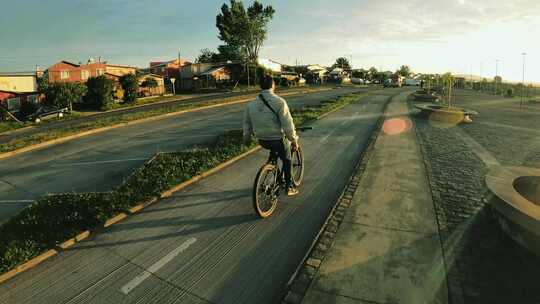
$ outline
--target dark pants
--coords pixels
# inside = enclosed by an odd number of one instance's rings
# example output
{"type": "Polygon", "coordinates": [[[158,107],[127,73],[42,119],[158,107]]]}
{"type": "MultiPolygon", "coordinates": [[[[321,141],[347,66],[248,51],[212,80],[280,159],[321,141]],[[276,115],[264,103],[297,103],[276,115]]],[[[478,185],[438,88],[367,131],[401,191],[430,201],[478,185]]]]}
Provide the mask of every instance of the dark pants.
{"type": "Polygon", "coordinates": [[[285,182],[288,189],[292,184],[292,178],[291,173],[292,169],[291,152],[291,145],[289,141],[285,139],[273,140],[259,140],[259,144],[264,148],[271,151],[271,157],[277,159],[278,156],[282,160],[283,164],[283,172],[285,176],[285,182]]]}

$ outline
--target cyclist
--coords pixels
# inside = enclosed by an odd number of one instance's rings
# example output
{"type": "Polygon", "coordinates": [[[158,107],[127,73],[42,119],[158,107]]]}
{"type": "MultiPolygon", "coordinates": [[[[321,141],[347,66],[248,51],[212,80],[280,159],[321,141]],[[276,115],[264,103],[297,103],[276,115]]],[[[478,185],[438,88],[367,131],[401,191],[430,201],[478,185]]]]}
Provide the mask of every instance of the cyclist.
{"type": "Polygon", "coordinates": [[[244,143],[250,143],[252,134],[259,140],[259,144],[264,148],[277,154],[283,163],[283,169],[288,196],[293,196],[299,193],[298,189],[294,185],[292,181],[292,168],[291,151],[295,151],[298,147],[298,137],[296,133],[294,123],[286,101],[274,93],[275,84],[273,78],[268,75],[262,75],[260,82],[261,92],[257,99],[249,103],[245,111],[244,116],[243,131],[244,143]]]}

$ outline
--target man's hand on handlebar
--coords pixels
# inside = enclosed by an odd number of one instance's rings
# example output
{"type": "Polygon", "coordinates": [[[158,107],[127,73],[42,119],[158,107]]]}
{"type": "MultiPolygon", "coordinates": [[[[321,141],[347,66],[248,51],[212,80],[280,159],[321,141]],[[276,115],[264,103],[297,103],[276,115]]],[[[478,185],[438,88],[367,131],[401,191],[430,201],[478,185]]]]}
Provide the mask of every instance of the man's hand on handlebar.
{"type": "Polygon", "coordinates": [[[297,151],[299,146],[298,142],[292,142],[291,145],[291,150],[292,152],[296,152],[297,151]]]}

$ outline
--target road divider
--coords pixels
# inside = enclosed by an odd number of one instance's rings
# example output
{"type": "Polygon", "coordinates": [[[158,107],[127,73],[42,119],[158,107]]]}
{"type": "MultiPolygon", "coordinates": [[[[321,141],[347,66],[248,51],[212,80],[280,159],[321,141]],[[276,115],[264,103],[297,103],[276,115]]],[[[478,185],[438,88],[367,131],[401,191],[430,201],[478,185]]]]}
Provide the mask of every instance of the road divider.
{"type": "MultiPolygon", "coordinates": [[[[240,97],[226,98],[197,103],[170,105],[164,105],[162,108],[140,112],[130,113],[121,113],[115,116],[100,118],[92,121],[80,123],[79,125],[61,128],[36,134],[23,138],[14,140],[0,145],[0,159],[6,159],[24,153],[77,139],[82,137],[100,133],[119,128],[147,122],[154,121],[198,111],[244,103],[254,99],[257,95],[249,95],[240,97]]],[[[330,88],[290,92],[280,94],[283,96],[288,96],[313,92],[318,92],[330,90],[330,88]]]]}
{"type": "MultiPolygon", "coordinates": [[[[34,266],[46,259],[41,255],[49,250],[65,250],[89,236],[92,231],[99,231],[123,220],[130,214],[139,212],[149,205],[212,174],[216,173],[237,161],[257,151],[260,147],[254,143],[247,146],[242,144],[242,130],[231,130],[224,133],[212,148],[198,148],[188,151],[173,153],[158,153],[130,176],[114,191],[101,193],[68,193],[46,196],[36,201],[0,227],[0,274],[0,283],[9,279],[18,273],[34,266]]],[[[316,107],[307,107],[293,113],[296,125],[301,125],[322,117],[327,113],[337,110],[373,92],[355,94],[327,101],[316,107]]]]}

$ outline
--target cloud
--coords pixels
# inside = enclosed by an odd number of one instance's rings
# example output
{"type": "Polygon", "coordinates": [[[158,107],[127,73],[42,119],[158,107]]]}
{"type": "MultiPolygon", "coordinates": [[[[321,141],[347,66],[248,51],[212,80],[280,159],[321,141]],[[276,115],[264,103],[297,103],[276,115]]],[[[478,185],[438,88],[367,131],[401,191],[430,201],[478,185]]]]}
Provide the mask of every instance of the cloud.
{"type": "Polygon", "coordinates": [[[319,39],[323,42],[347,41],[352,39],[366,41],[390,41],[443,42],[446,37],[477,30],[489,24],[527,18],[534,18],[540,16],[540,1],[532,0],[518,0],[502,2],[487,0],[460,0],[448,1],[436,0],[432,1],[418,0],[394,0],[390,1],[364,1],[347,11],[342,8],[323,10],[306,11],[300,14],[305,16],[318,17],[324,25],[317,31],[310,33],[305,40],[319,39]]]}

